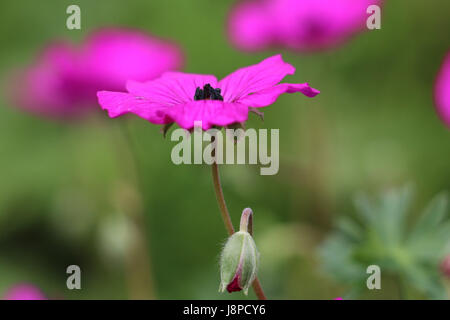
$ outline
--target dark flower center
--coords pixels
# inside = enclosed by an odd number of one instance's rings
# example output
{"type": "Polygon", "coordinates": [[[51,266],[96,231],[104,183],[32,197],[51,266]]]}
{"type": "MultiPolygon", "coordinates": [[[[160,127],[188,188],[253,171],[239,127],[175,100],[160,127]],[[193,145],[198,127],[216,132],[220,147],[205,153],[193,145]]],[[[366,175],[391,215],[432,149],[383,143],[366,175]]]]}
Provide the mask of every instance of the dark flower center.
{"type": "Polygon", "coordinates": [[[194,96],[194,100],[219,100],[223,101],[223,98],[221,94],[221,89],[219,88],[213,88],[209,83],[204,85],[203,90],[199,87],[196,88],[196,91],[194,96]]]}

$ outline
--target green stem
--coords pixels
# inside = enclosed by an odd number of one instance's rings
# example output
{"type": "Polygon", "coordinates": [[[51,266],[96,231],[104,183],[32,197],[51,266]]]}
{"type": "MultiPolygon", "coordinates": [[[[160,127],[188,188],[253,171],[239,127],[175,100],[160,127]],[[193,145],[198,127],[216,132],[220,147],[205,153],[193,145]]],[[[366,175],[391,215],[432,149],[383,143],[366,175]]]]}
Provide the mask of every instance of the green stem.
{"type": "Polygon", "coordinates": [[[226,228],[229,235],[231,235],[235,232],[234,229],[225,201],[222,188],[221,186],[218,166],[216,162],[215,161],[212,165],[212,173],[215,193],[222,217],[225,227],[226,228]]]}

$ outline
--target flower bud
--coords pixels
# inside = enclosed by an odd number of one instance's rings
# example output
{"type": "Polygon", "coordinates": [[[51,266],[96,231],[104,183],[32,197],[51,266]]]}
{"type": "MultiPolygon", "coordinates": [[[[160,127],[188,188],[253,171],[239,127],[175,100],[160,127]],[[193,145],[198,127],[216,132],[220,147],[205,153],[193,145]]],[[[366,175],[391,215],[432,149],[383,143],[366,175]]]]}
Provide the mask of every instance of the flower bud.
{"type": "Polygon", "coordinates": [[[242,216],[240,231],[230,236],[225,245],[222,252],[220,262],[221,282],[219,291],[223,292],[226,288],[227,292],[239,291],[243,290],[246,295],[249,289],[256,277],[259,258],[259,254],[252,236],[247,230],[249,223],[249,215],[251,219],[252,213],[250,209],[245,209],[242,216]]]}

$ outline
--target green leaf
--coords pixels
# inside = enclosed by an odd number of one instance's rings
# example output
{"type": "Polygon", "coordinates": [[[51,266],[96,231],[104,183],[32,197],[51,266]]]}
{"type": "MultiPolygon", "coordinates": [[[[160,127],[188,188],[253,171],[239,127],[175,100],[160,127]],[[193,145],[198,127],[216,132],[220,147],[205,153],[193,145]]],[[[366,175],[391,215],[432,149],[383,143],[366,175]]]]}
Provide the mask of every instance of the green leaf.
{"type": "Polygon", "coordinates": [[[349,236],[352,240],[360,240],[362,239],[364,235],[364,231],[357,223],[353,221],[348,217],[342,217],[342,218],[338,220],[337,228],[345,234],[349,236]]]}
{"type": "Polygon", "coordinates": [[[444,220],[447,215],[448,211],[448,200],[447,193],[441,193],[434,198],[427,207],[422,214],[422,215],[416,224],[410,235],[410,239],[413,240],[422,237],[431,232],[434,232],[444,220]]]}

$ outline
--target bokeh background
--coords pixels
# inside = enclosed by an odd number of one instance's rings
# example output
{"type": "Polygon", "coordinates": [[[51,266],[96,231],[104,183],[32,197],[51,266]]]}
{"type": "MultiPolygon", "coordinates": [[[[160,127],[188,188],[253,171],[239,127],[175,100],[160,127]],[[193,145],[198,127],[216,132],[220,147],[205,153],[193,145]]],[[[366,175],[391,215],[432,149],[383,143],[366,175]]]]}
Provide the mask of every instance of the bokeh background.
{"type": "MultiPolygon", "coordinates": [[[[418,1],[386,0],[382,16],[382,29],[363,33],[336,49],[303,55],[282,49],[249,54],[234,49],[226,39],[225,22],[233,1],[185,0],[151,1],[31,1],[3,1],[0,12],[0,71],[3,94],[8,85],[8,75],[16,68],[30,63],[45,45],[57,37],[79,42],[91,31],[104,26],[132,27],[177,41],[185,51],[185,72],[216,74],[220,78],[240,67],[256,63],[268,56],[281,52],[285,60],[298,68],[290,82],[308,82],[323,93],[313,99],[287,94],[265,110],[265,122],[251,115],[247,127],[280,129],[280,170],[276,176],[261,176],[257,165],[223,165],[221,174],[225,195],[235,226],[244,207],[251,207],[255,215],[255,240],[261,252],[260,279],[268,297],[278,299],[330,299],[345,295],[349,288],[325,271],[318,248],[334,229],[336,219],[356,212],[351,201],[356,191],[374,195],[388,188],[410,184],[415,187],[410,219],[414,218],[436,193],[450,189],[450,133],[440,121],[434,110],[432,96],[434,79],[449,45],[450,2],[446,0],[418,1]],[[72,3],[81,6],[82,30],[67,30],[65,9],[72,3]]],[[[20,110],[2,94],[0,110],[0,295],[16,283],[33,283],[52,299],[115,299],[138,298],[178,299],[248,299],[241,293],[219,294],[218,256],[226,237],[212,187],[210,168],[206,165],[174,165],[169,158],[174,142],[162,137],[159,128],[133,116],[111,120],[100,110],[83,122],[60,122],[34,116],[20,110]],[[82,272],[82,290],[66,289],[66,267],[72,264],[80,265],[82,272]]],[[[381,290],[364,292],[363,298],[399,298],[395,281],[385,280],[381,290]]]]}

